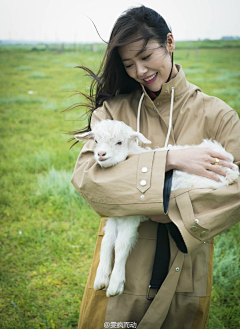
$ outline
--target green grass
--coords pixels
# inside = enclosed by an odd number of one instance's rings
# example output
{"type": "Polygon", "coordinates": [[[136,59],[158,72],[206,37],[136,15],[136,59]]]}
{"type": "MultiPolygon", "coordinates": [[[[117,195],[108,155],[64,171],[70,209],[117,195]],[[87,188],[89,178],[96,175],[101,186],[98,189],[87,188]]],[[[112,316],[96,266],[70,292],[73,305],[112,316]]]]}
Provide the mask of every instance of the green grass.
{"type": "MultiPolygon", "coordinates": [[[[44,45],[40,45],[38,50],[31,50],[34,46],[0,46],[0,75],[1,137],[0,141],[1,153],[0,167],[1,177],[1,220],[0,239],[1,243],[0,292],[0,328],[8,329],[29,328],[77,328],[80,305],[95,245],[97,231],[100,219],[90,208],[70,184],[71,175],[80,149],[80,144],[69,150],[68,137],[64,132],[77,129],[86,124],[86,120],[78,121],[83,111],[79,108],[69,112],[60,113],[64,108],[83,100],[80,96],[69,97],[74,89],[84,91],[89,89],[89,81],[74,65],[85,65],[97,70],[104,50],[104,45],[95,45],[95,52],[90,52],[92,45],[77,45],[78,53],[69,44],[67,52],[45,51],[44,45]]],[[[176,62],[182,64],[188,79],[202,89],[205,93],[219,97],[231,105],[240,113],[239,81],[240,71],[235,69],[239,66],[239,42],[232,42],[224,49],[222,41],[212,43],[212,50],[207,40],[195,53],[196,43],[178,43],[175,58],[176,62]]],[[[215,259],[214,284],[208,329],[236,328],[240,326],[240,302],[239,257],[240,243],[239,224],[215,238],[215,259]]]]}

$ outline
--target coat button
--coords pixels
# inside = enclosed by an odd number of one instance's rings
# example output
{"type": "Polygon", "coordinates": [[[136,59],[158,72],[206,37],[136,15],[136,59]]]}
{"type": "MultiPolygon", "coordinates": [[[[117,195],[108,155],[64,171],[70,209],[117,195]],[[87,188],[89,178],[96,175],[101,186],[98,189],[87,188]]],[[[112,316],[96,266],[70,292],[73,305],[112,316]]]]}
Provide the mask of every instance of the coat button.
{"type": "Polygon", "coordinates": [[[200,235],[200,237],[205,237],[207,232],[206,231],[202,231],[200,235]]]}
{"type": "Polygon", "coordinates": [[[169,92],[166,90],[163,92],[167,94],[169,92]]]}
{"type": "Polygon", "coordinates": [[[142,200],[143,198],[144,200],[145,196],[143,194],[140,196],[142,200]]]}
{"type": "Polygon", "coordinates": [[[176,272],[179,272],[180,270],[179,266],[178,268],[177,266],[175,269],[176,272]]]}
{"type": "Polygon", "coordinates": [[[145,173],[148,172],[148,168],[146,167],[142,167],[141,171],[143,172],[141,173],[145,173]]]}
{"type": "Polygon", "coordinates": [[[195,222],[198,223],[199,223],[199,221],[196,217],[195,219],[195,222]]]}
{"type": "Polygon", "coordinates": [[[156,105],[159,105],[159,102],[156,102],[156,105]]]}
{"type": "Polygon", "coordinates": [[[147,184],[146,180],[141,180],[140,183],[141,186],[145,186],[147,184]]]}
{"type": "Polygon", "coordinates": [[[195,232],[199,229],[198,228],[197,226],[191,226],[191,231],[195,232]]]}

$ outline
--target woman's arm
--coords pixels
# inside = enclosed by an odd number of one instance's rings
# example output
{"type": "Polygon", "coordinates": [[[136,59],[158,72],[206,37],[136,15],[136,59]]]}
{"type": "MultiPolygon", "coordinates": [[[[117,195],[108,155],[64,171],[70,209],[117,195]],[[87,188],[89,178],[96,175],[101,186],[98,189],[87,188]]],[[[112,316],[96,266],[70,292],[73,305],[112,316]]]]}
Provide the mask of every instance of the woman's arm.
{"type": "MultiPolygon", "coordinates": [[[[195,249],[200,244],[207,241],[233,225],[240,220],[240,176],[234,184],[217,189],[192,189],[188,190],[184,189],[173,192],[171,195],[168,212],[168,216],[173,223],[177,226],[183,238],[189,252],[195,249]]],[[[222,119],[216,134],[215,139],[223,145],[228,152],[234,155],[234,163],[240,167],[240,121],[235,111],[229,111],[222,119]]],[[[190,154],[194,160],[194,165],[200,163],[201,156],[190,154]]],[[[208,170],[205,165],[209,160],[208,156],[205,160],[204,165],[200,165],[200,170],[208,170]]],[[[152,220],[161,221],[161,216],[151,217],[152,220]]],[[[213,165],[210,170],[218,166],[213,165]]],[[[189,153],[193,149],[188,149],[189,153]]]]}

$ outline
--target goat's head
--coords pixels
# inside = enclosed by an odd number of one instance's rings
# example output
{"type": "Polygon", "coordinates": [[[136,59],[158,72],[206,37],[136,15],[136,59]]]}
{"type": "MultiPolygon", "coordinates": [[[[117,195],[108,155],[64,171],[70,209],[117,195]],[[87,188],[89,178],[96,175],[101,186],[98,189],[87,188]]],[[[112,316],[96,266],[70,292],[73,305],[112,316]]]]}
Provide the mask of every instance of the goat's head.
{"type": "Polygon", "coordinates": [[[124,161],[131,152],[132,154],[134,146],[136,147],[137,140],[149,145],[152,142],[147,139],[140,133],[136,132],[130,127],[124,123],[119,121],[113,120],[102,120],[96,124],[93,128],[93,130],[83,134],[74,136],[78,140],[95,139],[95,144],[94,155],[96,160],[102,168],[107,168],[113,166],[120,162],[124,161]]]}

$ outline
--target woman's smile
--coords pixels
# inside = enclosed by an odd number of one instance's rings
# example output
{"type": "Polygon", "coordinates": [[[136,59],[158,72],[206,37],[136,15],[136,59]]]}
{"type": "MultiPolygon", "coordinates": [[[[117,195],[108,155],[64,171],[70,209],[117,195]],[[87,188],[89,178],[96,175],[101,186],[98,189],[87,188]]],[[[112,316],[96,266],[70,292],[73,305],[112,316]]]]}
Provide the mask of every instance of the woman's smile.
{"type": "Polygon", "coordinates": [[[143,79],[147,84],[154,82],[156,80],[158,72],[157,74],[157,72],[151,76],[147,78],[143,79]]]}

